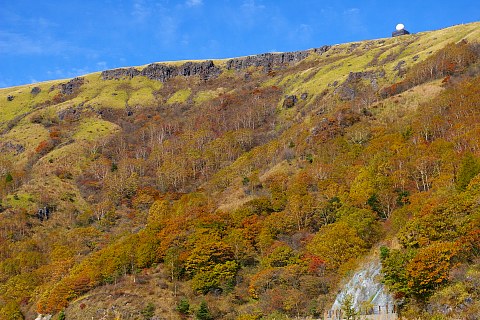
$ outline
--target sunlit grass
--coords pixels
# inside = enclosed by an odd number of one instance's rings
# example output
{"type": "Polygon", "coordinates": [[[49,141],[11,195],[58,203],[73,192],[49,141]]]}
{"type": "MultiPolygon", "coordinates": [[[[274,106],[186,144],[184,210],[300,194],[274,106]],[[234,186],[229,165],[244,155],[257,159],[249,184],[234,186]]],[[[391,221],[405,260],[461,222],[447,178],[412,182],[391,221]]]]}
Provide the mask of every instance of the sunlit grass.
{"type": "Polygon", "coordinates": [[[184,103],[187,101],[191,94],[191,89],[189,88],[185,89],[182,89],[175,92],[167,101],[168,104],[180,103],[184,103]]]}
{"type": "Polygon", "coordinates": [[[82,140],[93,141],[113,133],[121,129],[115,124],[101,119],[95,118],[87,118],[82,120],[75,133],[72,137],[77,140],[82,140]]]}

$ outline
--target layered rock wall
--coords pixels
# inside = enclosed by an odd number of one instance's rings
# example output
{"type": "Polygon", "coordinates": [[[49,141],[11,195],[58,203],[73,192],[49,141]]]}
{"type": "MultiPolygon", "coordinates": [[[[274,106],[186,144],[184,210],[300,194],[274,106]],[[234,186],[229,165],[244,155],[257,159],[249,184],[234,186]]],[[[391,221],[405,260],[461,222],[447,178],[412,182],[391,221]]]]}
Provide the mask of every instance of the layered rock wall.
{"type": "MultiPolygon", "coordinates": [[[[138,76],[144,76],[150,79],[165,82],[170,79],[179,76],[187,77],[194,76],[199,76],[202,80],[206,80],[218,77],[222,73],[222,69],[211,60],[199,62],[187,62],[179,66],[164,64],[166,63],[153,63],[140,70],[132,67],[128,68],[120,68],[102,71],[101,76],[103,80],[109,80],[125,78],[132,78],[138,76]]],[[[303,51],[280,53],[268,53],[238,58],[229,59],[226,63],[226,69],[240,71],[252,67],[261,67],[267,72],[273,69],[281,68],[302,61],[312,53],[322,54],[329,50],[330,46],[325,46],[315,49],[303,51]]]]}
{"type": "Polygon", "coordinates": [[[140,71],[132,67],[130,68],[121,68],[103,71],[101,74],[102,80],[108,80],[126,78],[132,78],[139,75],[144,76],[150,79],[166,82],[169,79],[178,76],[182,76],[186,77],[193,76],[199,76],[203,80],[207,80],[211,78],[216,77],[221,73],[221,69],[210,60],[202,62],[187,62],[179,66],[170,65],[159,63],[154,63],[150,64],[142,70],[140,71]]]}

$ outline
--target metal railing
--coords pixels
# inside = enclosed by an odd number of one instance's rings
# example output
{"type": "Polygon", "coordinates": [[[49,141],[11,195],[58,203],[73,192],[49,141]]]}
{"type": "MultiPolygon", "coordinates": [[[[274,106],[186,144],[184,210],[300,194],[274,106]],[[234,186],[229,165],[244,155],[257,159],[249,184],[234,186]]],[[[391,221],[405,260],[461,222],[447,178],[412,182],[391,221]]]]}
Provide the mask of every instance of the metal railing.
{"type": "MultiPolygon", "coordinates": [[[[388,320],[397,318],[397,306],[393,304],[387,304],[385,305],[381,305],[365,307],[360,307],[356,312],[356,319],[383,319],[388,320]]],[[[341,309],[332,309],[325,312],[323,319],[326,320],[338,320],[345,319],[345,312],[341,309]]]]}

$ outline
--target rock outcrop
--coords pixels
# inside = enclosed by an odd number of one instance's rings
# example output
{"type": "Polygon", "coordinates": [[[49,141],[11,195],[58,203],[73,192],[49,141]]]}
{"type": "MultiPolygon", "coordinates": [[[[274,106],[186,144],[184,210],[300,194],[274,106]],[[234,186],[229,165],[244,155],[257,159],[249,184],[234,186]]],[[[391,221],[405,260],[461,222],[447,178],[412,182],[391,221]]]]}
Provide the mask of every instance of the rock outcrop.
{"type": "Polygon", "coordinates": [[[348,295],[352,296],[354,306],[357,310],[364,303],[368,303],[372,306],[393,306],[395,301],[391,295],[387,292],[385,287],[381,282],[381,265],[379,259],[377,258],[364,265],[354,273],[350,280],[346,283],[338,295],[332,307],[333,310],[337,310],[341,309],[343,299],[348,295]]]}
{"type": "Polygon", "coordinates": [[[146,68],[142,70],[141,74],[151,79],[158,80],[164,82],[171,78],[178,76],[182,76],[186,77],[193,76],[199,76],[203,80],[207,80],[216,77],[221,73],[221,69],[214,64],[211,60],[201,62],[187,62],[179,66],[172,66],[161,64],[156,63],[148,65],[146,68]]]}
{"type": "Polygon", "coordinates": [[[290,96],[286,96],[283,103],[283,108],[288,109],[294,107],[298,100],[297,96],[295,95],[288,95],[290,96]]]}
{"type": "Polygon", "coordinates": [[[75,92],[82,86],[84,82],[84,78],[82,77],[77,77],[65,83],[60,84],[60,89],[62,94],[69,95],[73,94],[75,92]]]}
{"type": "Polygon", "coordinates": [[[103,80],[108,80],[126,78],[124,77],[131,78],[141,75],[151,79],[166,82],[167,80],[177,76],[182,76],[186,77],[193,76],[199,76],[202,80],[206,80],[217,77],[221,73],[221,69],[214,64],[212,60],[208,60],[203,62],[187,62],[179,66],[169,65],[161,63],[154,63],[150,64],[142,70],[140,71],[134,68],[122,68],[103,71],[101,74],[103,80]]]}
{"type": "Polygon", "coordinates": [[[103,71],[101,74],[103,80],[109,80],[125,78],[132,78],[136,76],[140,75],[140,71],[132,67],[128,68],[120,68],[108,70],[103,71]]]}
{"type": "Polygon", "coordinates": [[[21,144],[17,144],[10,142],[12,141],[8,141],[6,142],[0,143],[0,151],[1,153],[12,152],[16,155],[17,155],[24,152],[25,151],[25,147],[21,144]]]}
{"type": "Polygon", "coordinates": [[[330,49],[330,46],[324,46],[316,49],[302,51],[279,53],[267,53],[256,55],[238,58],[231,59],[227,61],[226,66],[227,70],[234,70],[238,71],[252,67],[262,67],[265,72],[287,66],[287,65],[299,62],[305,59],[313,52],[318,54],[322,54],[326,52],[330,49]]]}
{"type": "Polygon", "coordinates": [[[308,51],[297,51],[299,52],[279,53],[266,53],[258,55],[244,57],[231,59],[227,61],[226,66],[227,70],[234,70],[238,71],[252,67],[261,67],[267,72],[273,69],[281,67],[289,64],[298,62],[308,57],[309,53],[308,51]]]}
{"type": "Polygon", "coordinates": [[[41,88],[36,86],[32,88],[31,93],[32,95],[36,95],[40,93],[41,92],[41,88]]]}
{"type": "Polygon", "coordinates": [[[367,71],[355,72],[350,72],[346,80],[339,86],[334,90],[334,93],[338,94],[341,100],[347,101],[348,100],[353,100],[362,89],[363,88],[358,88],[359,80],[368,80],[370,85],[374,91],[378,89],[377,79],[385,77],[385,72],[382,68],[378,70],[367,71]]]}
{"type": "MultiPolygon", "coordinates": [[[[101,76],[103,80],[115,80],[125,78],[132,78],[138,76],[144,76],[150,79],[165,82],[170,79],[179,76],[187,77],[194,76],[198,76],[203,80],[207,80],[218,77],[222,72],[221,68],[215,65],[212,60],[198,62],[187,62],[179,66],[171,65],[163,63],[153,63],[140,70],[132,67],[128,68],[120,68],[102,71],[101,76]]],[[[331,46],[325,46],[315,49],[302,51],[281,53],[265,53],[263,54],[231,59],[226,62],[226,69],[240,71],[252,67],[261,67],[267,72],[274,69],[278,69],[294,63],[302,61],[312,53],[323,54],[329,50],[331,46]]]]}

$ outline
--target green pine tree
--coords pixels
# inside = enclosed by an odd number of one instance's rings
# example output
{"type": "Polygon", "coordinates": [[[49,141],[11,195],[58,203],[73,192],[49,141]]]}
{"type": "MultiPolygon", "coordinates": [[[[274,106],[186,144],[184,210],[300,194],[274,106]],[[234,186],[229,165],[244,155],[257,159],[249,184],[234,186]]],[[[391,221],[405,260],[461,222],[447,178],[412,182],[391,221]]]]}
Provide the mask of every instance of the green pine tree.
{"type": "Polygon", "coordinates": [[[190,309],[190,307],[189,303],[187,299],[181,299],[176,308],[177,311],[185,315],[189,313],[190,309]]]}
{"type": "Polygon", "coordinates": [[[207,303],[204,301],[202,301],[198,310],[196,314],[196,319],[201,320],[213,320],[213,317],[210,312],[207,303]]]}
{"type": "Polygon", "coordinates": [[[11,173],[7,173],[5,180],[7,183],[12,182],[13,180],[13,175],[12,177],[11,173]]]}
{"type": "Polygon", "coordinates": [[[141,312],[141,313],[144,317],[144,319],[150,319],[154,316],[155,312],[155,308],[154,304],[150,302],[141,312]]]}

